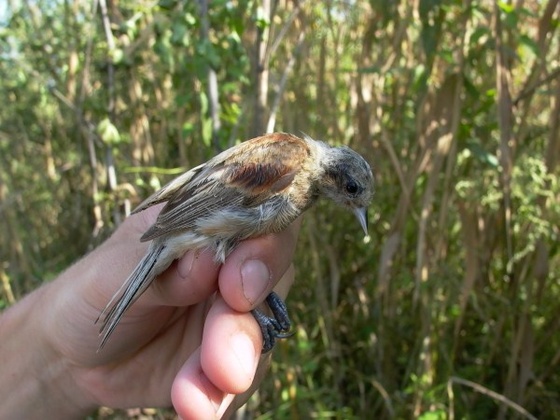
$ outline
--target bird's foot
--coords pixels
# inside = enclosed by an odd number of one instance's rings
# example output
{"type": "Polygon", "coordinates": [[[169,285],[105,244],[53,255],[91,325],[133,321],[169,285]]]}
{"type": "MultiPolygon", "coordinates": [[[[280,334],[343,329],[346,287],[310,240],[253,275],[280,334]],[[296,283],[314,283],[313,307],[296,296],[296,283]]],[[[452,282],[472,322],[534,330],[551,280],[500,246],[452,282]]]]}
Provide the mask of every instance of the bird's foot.
{"type": "Polygon", "coordinates": [[[269,352],[274,346],[276,339],[281,339],[289,337],[293,335],[295,331],[291,331],[291,323],[288,314],[287,308],[285,304],[279,296],[274,292],[272,292],[267,296],[266,301],[272,313],[272,316],[268,316],[259,310],[255,309],[251,311],[253,315],[260,327],[263,337],[263,347],[262,352],[265,353],[269,352]]]}

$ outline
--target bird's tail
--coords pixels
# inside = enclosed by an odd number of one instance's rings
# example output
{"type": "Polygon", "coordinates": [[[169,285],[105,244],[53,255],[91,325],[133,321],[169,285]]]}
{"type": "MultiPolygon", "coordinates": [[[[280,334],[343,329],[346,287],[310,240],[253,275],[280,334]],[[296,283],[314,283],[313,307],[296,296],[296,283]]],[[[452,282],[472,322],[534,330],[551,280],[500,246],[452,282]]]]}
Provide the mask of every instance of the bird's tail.
{"type": "Polygon", "coordinates": [[[161,269],[157,273],[156,270],[158,260],[166,246],[164,245],[153,246],[153,242],[147,253],[117,292],[113,296],[101,313],[95,322],[101,321],[101,326],[100,330],[101,342],[99,346],[98,351],[102,349],[124,314],[133,303],[145,292],[161,269]]]}

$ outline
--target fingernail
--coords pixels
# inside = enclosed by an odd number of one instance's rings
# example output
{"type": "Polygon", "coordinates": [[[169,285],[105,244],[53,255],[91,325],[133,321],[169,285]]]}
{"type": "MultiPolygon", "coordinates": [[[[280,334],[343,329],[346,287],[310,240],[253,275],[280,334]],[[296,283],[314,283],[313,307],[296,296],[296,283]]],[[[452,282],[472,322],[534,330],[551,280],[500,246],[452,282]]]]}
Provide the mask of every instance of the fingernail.
{"type": "Polygon", "coordinates": [[[241,277],[244,296],[253,305],[264,297],[265,292],[267,291],[271,276],[268,268],[262,261],[256,260],[248,260],[243,263],[241,267],[241,277]]]}

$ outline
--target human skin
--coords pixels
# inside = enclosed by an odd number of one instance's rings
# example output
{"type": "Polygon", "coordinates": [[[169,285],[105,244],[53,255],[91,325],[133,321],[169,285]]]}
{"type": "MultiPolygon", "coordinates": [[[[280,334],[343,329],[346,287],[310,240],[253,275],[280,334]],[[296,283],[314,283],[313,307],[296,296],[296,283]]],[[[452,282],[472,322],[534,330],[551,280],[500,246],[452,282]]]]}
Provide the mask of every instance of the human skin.
{"type": "Polygon", "coordinates": [[[116,408],[173,406],[182,419],[206,419],[222,417],[230,405],[238,406],[248,397],[264,374],[267,357],[261,357],[262,337],[257,323],[249,311],[263,301],[273,288],[283,299],[293,281],[294,273],[291,263],[300,223],[296,222],[283,232],[242,242],[229,256],[222,266],[217,265],[209,251],[189,252],[170,266],[129,310],[104,348],[98,352],[100,326],[93,324],[101,310],[145,253],[148,245],[138,240],[154,221],[162,206],[158,205],[127,218],[109,239],[54,280],[37,289],[0,315],[0,396],[0,418],[81,418],[102,405],[116,408]],[[243,395],[231,404],[237,394],[243,395]]]}

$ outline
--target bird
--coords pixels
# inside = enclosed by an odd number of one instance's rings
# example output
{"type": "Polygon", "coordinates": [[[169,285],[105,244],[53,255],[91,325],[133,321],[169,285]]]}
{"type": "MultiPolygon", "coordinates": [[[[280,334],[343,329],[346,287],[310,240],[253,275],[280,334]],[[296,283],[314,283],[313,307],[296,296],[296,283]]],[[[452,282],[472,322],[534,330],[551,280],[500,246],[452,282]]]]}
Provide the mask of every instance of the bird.
{"type": "MultiPolygon", "coordinates": [[[[222,152],[204,163],[189,170],[171,181],[140,204],[132,213],[138,213],[158,203],[165,203],[155,222],[141,237],[142,242],[150,242],[147,252],[120,288],[109,301],[95,322],[101,322],[99,351],[103,348],[124,314],[148,288],[155,278],[189,250],[212,249],[216,262],[222,263],[242,240],[282,231],[323,196],[354,212],[366,235],[368,231],[367,210],[374,192],[373,174],[370,166],[362,156],[347,146],[334,147],[305,135],[301,138],[291,134],[278,132],[263,135],[240,143],[222,152]]],[[[251,311],[263,334],[263,353],[271,351],[277,339],[291,336],[291,326],[286,305],[273,291],[265,298],[272,315],[266,315],[258,309],[251,311]]]]}

